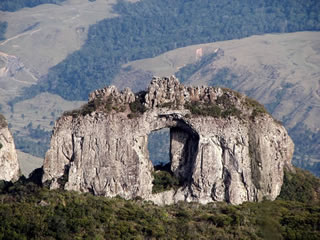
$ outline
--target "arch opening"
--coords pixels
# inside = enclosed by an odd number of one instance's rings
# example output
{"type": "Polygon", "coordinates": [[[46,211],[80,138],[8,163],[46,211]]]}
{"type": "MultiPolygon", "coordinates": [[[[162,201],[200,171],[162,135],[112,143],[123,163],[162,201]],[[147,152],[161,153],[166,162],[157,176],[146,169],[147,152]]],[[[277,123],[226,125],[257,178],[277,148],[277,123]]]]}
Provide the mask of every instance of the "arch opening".
{"type": "Polygon", "coordinates": [[[160,168],[166,165],[170,165],[170,129],[168,128],[165,128],[151,132],[148,136],[148,144],[149,158],[151,161],[155,169],[160,168]]]}
{"type": "Polygon", "coordinates": [[[156,130],[150,133],[148,137],[148,144],[149,158],[154,166],[153,177],[154,177],[153,184],[153,193],[156,193],[172,189],[177,189],[180,187],[188,186],[191,181],[191,179],[193,168],[198,151],[199,135],[185,123],[179,121],[174,124],[160,130],[156,130]]]}

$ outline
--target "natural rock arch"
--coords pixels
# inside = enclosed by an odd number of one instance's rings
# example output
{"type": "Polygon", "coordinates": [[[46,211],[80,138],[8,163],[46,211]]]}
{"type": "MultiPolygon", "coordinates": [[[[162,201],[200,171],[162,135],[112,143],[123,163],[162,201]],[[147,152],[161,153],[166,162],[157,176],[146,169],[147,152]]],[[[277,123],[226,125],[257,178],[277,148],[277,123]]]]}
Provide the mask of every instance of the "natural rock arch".
{"type": "Polygon", "coordinates": [[[280,192],[283,178],[283,167],[291,168],[291,159],[293,152],[293,144],[285,129],[264,111],[263,106],[245,96],[227,89],[208,87],[188,87],[181,85],[175,77],[168,78],[154,78],[147,91],[134,94],[127,88],[121,93],[113,86],[95,91],[90,95],[88,104],[78,110],[64,114],[56,123],[51,142],[51,146],[45,157],[43,182],[47,183],[52,188],[62,187],[66,189],[87,192],[111,197],[118,195],[127,199],[138,197],[160,204],[168,204],[180,201],[194,201],[204,203],[215,201],[225,201],[237,204],[247,201],[259,201],[265,198],[274,200],[280,192]],[[180,188],[152,195],[153,166],[149,158],[147,146],[149,132],[170,127],[171,135],[171,170],[183,183],[180,188]]]}

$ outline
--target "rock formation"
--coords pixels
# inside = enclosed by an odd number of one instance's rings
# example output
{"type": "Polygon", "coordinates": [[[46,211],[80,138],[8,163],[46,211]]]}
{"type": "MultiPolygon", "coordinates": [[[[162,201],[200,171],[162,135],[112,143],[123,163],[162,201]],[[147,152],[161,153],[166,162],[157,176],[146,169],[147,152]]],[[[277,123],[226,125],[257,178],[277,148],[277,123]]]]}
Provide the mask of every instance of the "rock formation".
{"type": "Polygon", "coordinates": [[[138,197],[160,204],[169,204],[179,201],[191,201],[205,203],[216,201],[226,201],[236,205],[246,201],[259,201],[264,198],[272,200],[278,196],[283,182],[283,168],[292,168],[291,161],[294,145],[283,126],[272,118],[259,103],[231,90],[213,87],[192,87],[184,86],[173,76],[169,78],[153,78],[147,91],[135,94],[129,89],[120,92],[113,86],[98,90],[90,94],[88,103],[80,109],[66,113],[56,122],[51,141],[51,146],[45,157],[43,182],[54,188],[61,188],[112,197],[118,195],[127,199],[138,197]],[[147,146],[149,133],[163,128],[170,128],[170,137],[171,171],[181,184],[179,188],[155,194],[152,194],[154,168],[149,158],[147,146]]]}
{"type": "Polygon", "coordinates": [[[19,164],[18,161],[14,143],[13,138],[8,128],[7,122],[6,121],[4,117],[0,113],[0,180],[10,181],[14,181],[18,179],[20,174],[19,164]]]}

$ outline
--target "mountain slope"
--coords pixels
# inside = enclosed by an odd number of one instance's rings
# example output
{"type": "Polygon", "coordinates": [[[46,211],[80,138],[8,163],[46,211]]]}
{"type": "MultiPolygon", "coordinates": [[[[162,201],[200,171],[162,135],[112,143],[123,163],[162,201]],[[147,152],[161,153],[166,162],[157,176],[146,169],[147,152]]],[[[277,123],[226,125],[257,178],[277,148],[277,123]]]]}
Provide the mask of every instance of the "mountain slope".
{"type": "Polygon", "coordinates": [[[69,100],[85,100],[91,91],[113,83],[114,76],[118,73],[120,65],[129,61],[155,56],[168,50],[193,44],[223,40],[242,38],[255,34],[260,34],[274,32],[289,32],[305,30],[320,30],[320,21],[317,16],[320,9],[320,2],[313,0],[308,0],[301,3],[297,1],[253,1],[248,0],[244,1],[232,0],[228,2],[222,0],[210,1],[187,1],[183,0],[171,1],[144,0],[133,4],[125,1],[119,1],[113,9],[121,16],[101,21],[90,28],[86,44],[78,51],[70,55],[62,62],[50,69],[48,75],[40,82],[27,90],[24,97],[30,97],[44,91],[48,91],[69,100]]]}

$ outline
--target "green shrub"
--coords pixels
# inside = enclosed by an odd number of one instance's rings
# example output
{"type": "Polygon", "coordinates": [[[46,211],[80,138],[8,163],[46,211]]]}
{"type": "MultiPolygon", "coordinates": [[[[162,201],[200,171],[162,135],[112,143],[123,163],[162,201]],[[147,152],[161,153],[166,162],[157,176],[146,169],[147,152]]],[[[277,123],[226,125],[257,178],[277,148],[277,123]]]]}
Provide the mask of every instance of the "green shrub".
{"type": "Polygon", "coordinates": [[[113,109],[117,111],[124,111],[123,108],[125,106],[119,106],[119,110],[117,107],[118,106],[113,106],[113,100],[112,96],[110,96],[106,99],[108,100],[102,100],[104,99],[97,98],[85,104],[79,109],[74,110],[70,111],[64,112],[63,116],[71,116],[75,117],[88,115],[89,114],[95,111],[101,111],[105,113],[110,113],[112,110],[113,109]]]}
{"type": "Polygon", "coordinates": [[[246,97],[245,101],[245,105],[248,107],[253,109],[251,116],[253,118],[254,118],[263,114],[269,114],[267,110],[266,110],[264,106],[257,101],[248,97],[246,97]]]}
{"type": "Polygon", "coordinates": [[[221,109],[218,105],[205,103],[195,102],[190,102],[192,103],[187,103],[185,104],[185,108],[189,109],[191,113],[191,114],[201,116],[207,116],[216,117],[220,117],[221,115],[222,110],[221,109]]]}
{"type": "Polygon", "coordinates": [[[146,110],[145,106],[143,106],[143,104],[138,100],[136,100],[136,101],[129,104],[130,110],[134,113],[144,113],[146,110]]]}
{"type": "Polygon", "coordinates": [[[226,118],[230,116],[235,116],[239,118],[241,118],[241,114],[242,112],[234,106],[232,106],[226,110],[222,112],[221,116],[224,118],[226,118]]]}
{"type": "MultiPolygon", "coordinates": [[[[216,103],[221,105],[225,107],[223,108],[230,108],[228,107],[233,106],[233,104],[231,100],[231,96],[229,96],[226,92],[224,93],[220,96],[217,97],[216,103]]],[[[225,89],[224,91],[226,91],[225,89]]]]}
{"type": "Polygon", "coordinates": [[[318,203],[320,202],[320,180],[309,172],[295,167],[295,173],[287,170],[284,173],[284,179],[282,188],[278,199],[298,201],[300,202],[309,203],[313,202],[318,203]]]}
{"type": "MultiPolygon", "coordinates": [[[[193,103],[189,103],[185,104],[185,108],[189,109],[191,113],[191,114],[201,116],[209,116],[217,118],[221,117],[224,118],[231,116],[235,116],[239,118],[241,117],[241,111],[235,107],[235,106],[230,103],[226,104],[226,101],[224,104],[226,105],[222,108],[216,104],[203,103],[197,102],[191,102],[193,103]]],[[[220,100],[219,103],[221,103],[220,100]]]]}
{"type": "Polygon", "coordinates": [[[171,172],[163,170],[164,171],[159,170],[154,172],[153,171],[153,175],[154,179],[152,183],[153,183],[152,193],[157,193],[165,191],[172,189],[176,189],[180,186],[179,181],[171,172]]]}
{"type": "Polygon", "coordinates": [[[142,91],[136,94],[136,97],[135,101],[129,104],[129,107],[132,113],[128,115],[129,118],[133,118],[138,116],[143,113],[148,109],[142,104],[144,103],[144,99],[146,92],[142,91]]]}

